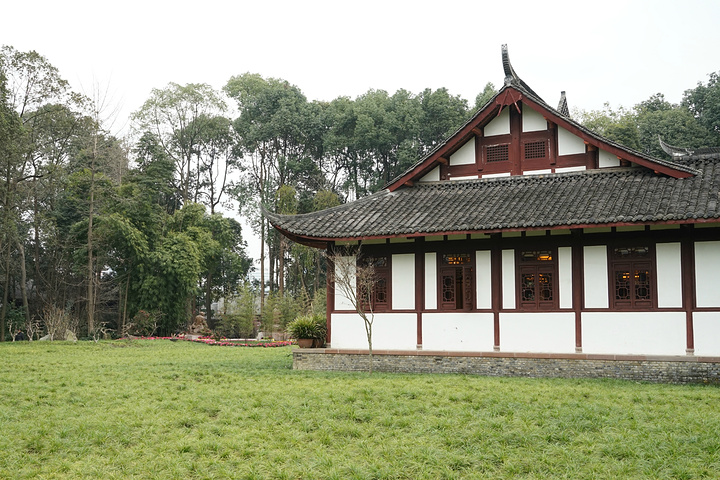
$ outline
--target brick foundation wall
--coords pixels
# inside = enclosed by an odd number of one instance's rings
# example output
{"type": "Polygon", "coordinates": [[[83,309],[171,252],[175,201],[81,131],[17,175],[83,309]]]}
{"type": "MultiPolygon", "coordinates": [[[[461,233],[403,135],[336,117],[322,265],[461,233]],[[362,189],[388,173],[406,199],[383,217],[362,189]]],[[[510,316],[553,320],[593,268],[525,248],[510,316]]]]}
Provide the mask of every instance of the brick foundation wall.
{"type": "MultiPolygon", "coordinates": [[[[415,373],[455,373],[491,376],[547,377],[570,378],[607,378],[680,384],[693,383],[720,384],[720,358],[714,357],[674,356],[666,357],[658,356],[562,354],[521,354],[490,352],[483,353],[410,351],[404,352],[374,351],[373,370],[380,372],[415,373]]],[[[368,360],[367,351],[347,351],[331,349],[294,349],[293,354],[293,368],[300,370],[339,371],[368,371],[368,360]]]]}

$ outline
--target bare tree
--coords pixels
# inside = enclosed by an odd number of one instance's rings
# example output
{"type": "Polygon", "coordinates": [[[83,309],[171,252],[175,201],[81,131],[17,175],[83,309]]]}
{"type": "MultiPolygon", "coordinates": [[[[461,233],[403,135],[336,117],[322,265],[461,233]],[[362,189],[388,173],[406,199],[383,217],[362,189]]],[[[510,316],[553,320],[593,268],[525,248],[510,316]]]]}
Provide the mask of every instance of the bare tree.
{"type": "Polygon", "coordinates": [[[367,338],[369,363],[369,374],[373,373],[373,333],[374,313],[372,301],[374,288],[377,281],[373,264],[364,262],[359,248],[353,253],[343,252],[335,249],[328,256],[329,263],[328,270],[329,275],[334,265],[334,283],[336,291],[336,299],[338,293],[346,298],[363,321],[367,338]]]}

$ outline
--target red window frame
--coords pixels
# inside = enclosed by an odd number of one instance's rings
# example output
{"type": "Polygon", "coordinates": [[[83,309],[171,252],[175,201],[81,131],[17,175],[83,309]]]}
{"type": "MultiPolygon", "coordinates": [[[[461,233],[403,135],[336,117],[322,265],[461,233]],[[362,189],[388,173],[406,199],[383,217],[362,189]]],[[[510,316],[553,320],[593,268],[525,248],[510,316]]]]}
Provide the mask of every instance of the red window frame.
{"type": "MultiPolygon", "coordinates": [[[[391,280],[390,276],[391,262],[391,254],[382,254],[380,255],[364,255],[359,260],[358,267],[363,267],[372,266],[374,279],[372,290],[370,293],[372,312],[385,312],[391,310],[391,280]]],[[[358,291],[358,298],[366,298],[358,291]]],[[[367,304],[362,305],[367,308],[367,304]]]]}
{"type": "Polygon", "coordinates": [[[469,311],[473,309],[475,304],[474,254],[463,251],[454,251],[452,252],[438,252],[438,310],[443,311],[469,311]]]}
{"type": "Polygon", "coordinates": [[[523,249],[518,249],[516,257],[517,265],[517,279],[516,304],[520,310],[543,311],[559,309],[559,286],[557,262],[557,248],[523,249]]]}
{"type": "Polygon", "coordinates": [[[646,245],[617,246],[609,246],[608,260],[610,308],[620,310],[646,310],[655,308],[656,300],[656,270],[654,250],[653,245],[646,245]]]}

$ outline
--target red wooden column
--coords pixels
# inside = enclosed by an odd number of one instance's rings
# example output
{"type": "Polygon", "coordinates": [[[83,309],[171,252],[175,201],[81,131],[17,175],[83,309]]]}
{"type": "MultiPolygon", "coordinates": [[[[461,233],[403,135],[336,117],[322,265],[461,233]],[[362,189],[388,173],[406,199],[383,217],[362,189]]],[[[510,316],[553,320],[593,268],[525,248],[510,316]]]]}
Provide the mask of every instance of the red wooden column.
{"type": "Polygon", "coordinates": [[[492,309],[494,317],[494,351],[500,351],[500,326],[499,315],[502,304],[502,272],[501,267],[502,263],[501,252],[501,234],[493,234],[491,237],[491,287],[492,293],[491,295],[492,309]]]}
{"type": "Polygon", "coordinates": [[[695,302],[695,267],[694,248],[692,233],[693,225],[681,225],[681,264],[682,288],[683,308],[686,314],[686,353],[689,355],[694,355],[694,337],[693,314],[693,309],[695,302]]]}
{"type": "Polygon", "coordinates": [[[584,284],[583,267],[584,259],[583,255],[582,230],[571,230],[572,238],[571,250],[572,260],[572,296],[573,310],[575,314],[575,349],[577,353],[582,353],[582,313],[584,284]]]}
{"type": "Polygon", "coordinates": [[[415,260],[415,281],[414,285],[415,291],[415,309],[417,318],[416,329],[416,348],[421,351],[423,342],[422,331],[422,313],[424,309],[425,300],[424,296],[425,288],[425,271],[424,238],[420,237],[415,239],[415,246],[414,250],[415,260]]]}
{"type": "Polygon", "coordinates": [[[332,257],[334,250],[334,246],[332,243],[327,246],[326,265],[326,324],[327,328],[326,341],[328,345],[331,345],[331,315],[334,309],[334,300],[335,296],[334,281],[334,274],[335,266],[332,257]]]}

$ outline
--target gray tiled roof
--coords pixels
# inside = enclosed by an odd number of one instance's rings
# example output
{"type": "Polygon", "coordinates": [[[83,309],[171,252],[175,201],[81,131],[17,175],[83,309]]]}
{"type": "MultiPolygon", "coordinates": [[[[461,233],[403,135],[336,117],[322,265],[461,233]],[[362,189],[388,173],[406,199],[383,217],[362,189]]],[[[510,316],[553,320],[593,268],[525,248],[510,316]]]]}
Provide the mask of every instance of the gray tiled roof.
{"type": "Polygon", "coordinates": [[[425,183],[392,191],[384,190],[351,203],[314,213],[290,216],[266,214],[273,224],[294,235],[324,240],[466,232],[570,227],[582,225],[608,225],[622,223],[691,222],[695,219],[720,219],[720,159],[689,160],[684,164],[701,173],[693,177],[678,179],[656,173],[644,167],[603,169],[569,173],[425,183]]]}

